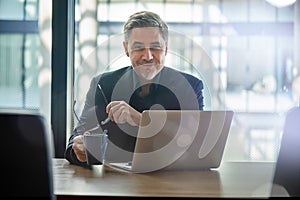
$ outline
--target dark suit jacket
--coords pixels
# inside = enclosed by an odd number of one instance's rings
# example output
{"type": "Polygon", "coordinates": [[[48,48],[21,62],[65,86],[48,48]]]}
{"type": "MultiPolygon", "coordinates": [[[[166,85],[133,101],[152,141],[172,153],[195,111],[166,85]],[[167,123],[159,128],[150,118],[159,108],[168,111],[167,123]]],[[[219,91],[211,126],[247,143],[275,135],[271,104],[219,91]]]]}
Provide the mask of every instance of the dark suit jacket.
{"type": "MultiPolygon", "coordinates": [[[[114,100],[122,100],[128,103],[139,112],[150,109],[181,110],[194,110],[196,109],[203,110],[203,94],[202,96],[203,85],[202,81],[192,75],[178,71],[168,67],[164,67],[151,85],[149,95],[142,97],[139,96],[140,86],[137,82],[136,74],[131,66],[128,66],[114,71],[101,74],[92,79],[89,90],[87,94],[84,108],[80,118],[79,126],[76,127],[69,141],[65,154],[66,159],[74,164],[87,165],[78,161],[72,149],[73,139],[76,135],[81,134],[79,130],[80,126],[84,126],[86,130],[94,126],[107,117],[107,115],[105,111],[106,103],[114,100]],[[98,84],[101,86],[103,92],[99,89],[98,84]]],[[[134,151],[136,136],[138,127],[133,127],[128,124],[117,124],[113,122],[109,122],[108,124],[102,126],[102,129],[108,130],[108,136],[110,141],[119,148],[130,152],[134,151]]]]}

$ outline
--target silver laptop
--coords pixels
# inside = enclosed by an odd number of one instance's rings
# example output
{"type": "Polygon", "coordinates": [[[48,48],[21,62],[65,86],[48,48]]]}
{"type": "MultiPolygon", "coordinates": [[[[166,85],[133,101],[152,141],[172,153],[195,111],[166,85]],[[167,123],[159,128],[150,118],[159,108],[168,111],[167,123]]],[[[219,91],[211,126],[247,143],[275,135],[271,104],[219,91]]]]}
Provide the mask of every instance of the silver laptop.
{"type": "Polygon", "coordinates": [[[135,173],[143,173],[161,170],[205,170],[213,168],[218,168],[221,162],[232,120],[233,116],[233,111],[210,111],[188,110],[148,110],[143,112],[140,125],[138,132],[135,149],[132,160],[120,163],[105,163],[110,167],[117,169],[135,173]]]}

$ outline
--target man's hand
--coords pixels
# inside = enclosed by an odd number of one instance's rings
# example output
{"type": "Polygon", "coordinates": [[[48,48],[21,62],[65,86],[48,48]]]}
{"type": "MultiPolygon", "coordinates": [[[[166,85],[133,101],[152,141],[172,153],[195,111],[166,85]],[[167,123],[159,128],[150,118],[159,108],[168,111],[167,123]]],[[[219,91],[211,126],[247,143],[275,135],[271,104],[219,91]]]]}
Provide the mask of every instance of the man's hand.
{"type": "Polygon", "coordinates": [[[72,148],[74,151],[76,155],[78,160],[82,162],[85,162],[86,160],[85,148],[83,142],[83,135],[79,135],[75,137],[74,136],[72,148]]]}
{"type": "Polygon", "coordinates": [[[106,112],[108,113],[109,118],[113,121],[117,123],[121,123],[121,124],[126,122],[133,126],[138,126],[140,121],[141,115],[141,113],[137,111],[125,102],[123,101],[113,101],[109,103],[106,108],[106,112]]]}

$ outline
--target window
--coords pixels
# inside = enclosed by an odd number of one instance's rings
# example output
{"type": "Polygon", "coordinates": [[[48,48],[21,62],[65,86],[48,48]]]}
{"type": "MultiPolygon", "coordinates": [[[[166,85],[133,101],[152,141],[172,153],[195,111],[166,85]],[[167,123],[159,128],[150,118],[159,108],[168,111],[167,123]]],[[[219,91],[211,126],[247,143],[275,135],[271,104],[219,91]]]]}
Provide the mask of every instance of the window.
{"type": "MultiPolygon", "coordinates": [[[[233,0],[223,1],[219,0],[207,1],[183,1],[159,0],[153,1],[141,0],[135,1],[95,0],[94,2],[76,1],[74,6],[75,18],[74,58],[70,57],[66,58],[68,65],[74,66],[73,70],[66,69],[67,82],[55,84],[71,84],[66,87],[66,112],[72,117],[72,99],[76,99],[75,112],[79,115],[82,109],[90,79],[98,73],[131,64],[123,52],[122,41],[122,25],[129,15],[139,10],[150,10],[159,14],[169,25],[171,36],[170,50],[165,64],[177,68],[199,77],[204,80],[206,89],[204,92],[206,109],[213,109],[226,108],[235,111],[235,119],[228,145],[228,159],[275,160],[284,113],[295,104],[292,92],[292,83],[300,70],[295,65],[294,41],[296,40],[294,33],[294,5],[283,7],[275,7],[264,0],[233,0]],[[264,144],[266,149],[260,152],[269,152],[265,155],[258,155],[259,149],[257,145],[241,151],[241,155],[234,154],[236,148],[243,148],[257,139],[269,142],[264,144]],[[279,127],[270,126],[261,128],[259,124],[259,120],[278,120],[279,127]],[[177,9],[183,10],[184,15],[178,15],[177,9]],[[243,122],[250,120],[254,123],[250,125],[243,122]],[[96,56],[101,53],[101,60],[96,56]],[[275,154],[270,153],[270,147],[275,154]],[[89,62],[95,63],[90,66],[89,62]]],[[[51,125],[51,88],[52,82],[59,74],[52,74],[51,67],[51,50],[52,40],[51,36],[52,6],[53,1],[43,0],[0,0],[0,107],[11,108],[21,108],[37,110],[45,115],[51,125]]],[[[68,127],[67,131],[55,130],[58,140],[69,137],[72,127],[68,127]]],[[[63,151],[66,142],[59,142],[59,152],[63,151]]],[[[65,120],[70,124],[76,123],[71,117],[65,120]]],[[[66,37],[72,44],[72,38],[61,34],[61,38],[66,37]]]]}

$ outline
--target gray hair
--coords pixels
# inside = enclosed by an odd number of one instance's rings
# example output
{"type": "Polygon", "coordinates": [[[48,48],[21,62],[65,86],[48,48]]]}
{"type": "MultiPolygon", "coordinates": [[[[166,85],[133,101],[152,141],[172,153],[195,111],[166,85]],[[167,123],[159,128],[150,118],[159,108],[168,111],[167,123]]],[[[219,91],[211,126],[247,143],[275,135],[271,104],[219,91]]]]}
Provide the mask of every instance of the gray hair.
{"type": "Polygon", "coordinates": [[[168,27],[166,23],[160,18],[160,16],[155,13],[148,11],[141,11],[133,14],[132,14],[124,25],[123,30],[123,31],[126,43],[127,42],[132,29],[134,28],[151,27],[158,27],[162,36],[165,41],[168,41],[168,27]]]}

